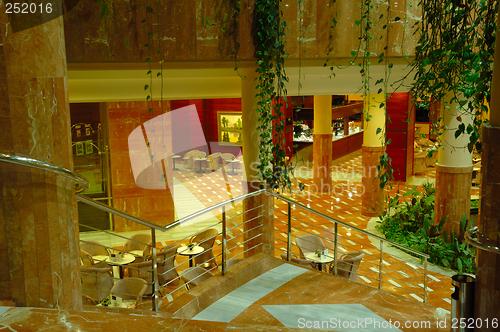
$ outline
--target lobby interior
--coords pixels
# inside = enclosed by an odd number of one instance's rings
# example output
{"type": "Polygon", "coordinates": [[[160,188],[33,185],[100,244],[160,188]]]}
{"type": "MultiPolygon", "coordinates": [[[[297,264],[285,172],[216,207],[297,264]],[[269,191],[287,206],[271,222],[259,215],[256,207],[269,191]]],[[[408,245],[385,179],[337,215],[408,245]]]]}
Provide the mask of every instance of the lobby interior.
{"type": "MultiPolygon", "coordinates": [[[[164,23],[163,62],[151,61],[153,71],[161,70],[163,79],[149,77],[144,45],[147,35],[139,22],[143,14],[138,8],[116,3],[114,11],[99,19],[100,4],[84,0],[62,17],[21,32],[12,33],[7,15],[1,13],[3,42],[1,55],[3,100],[0,153],[25,156],[70,169],[90,179],[95,190],[87,196],[141,219],[169,228],[167,232],[157,231],[155,241],[158,249],[187,244],[191,236],[210,227],[219,230],[213,250],[218,267],[212,269],[214,278],[188,291],[182,282],[162,288],[162,304],[158,312],[92,307],[81,302],[80,256],[79,241],[96,240],[118,250],[132,235],[151,231],[123,217],[104,215],[106,233],[82,229],[82,203],[76,203],[74,182],[42,171],[1,162],[3,196],[1,213],[0,264],[0,330],[41,330],[46,323],[67,330],[133,329],[149,325],[151,330],[265,330],[288,331],[315,327],[297,325],[297,317],[354,320],[433,322],[428,331],[449,329],[453,271],[430,266],[413,257],[397,253],[364,232],[380,235],[375,228],[384,194],[406,193],[407,186],[435,183],[443,191],[441,215],[468,213],[470,197],[481,197],[481,230],[493,235],[498,227],[498,206],[492,194],[497,186],[495,164],[500,159],[494,134],[498,129],[500,113],[491,106],[490,125],[483,137],[482,186],[471,186],[472,155],[442,152],[438,166],[421,157],[420,133],[430,137],[425,123],[416,123],[410,94],[401,87],[386,110],[400,127],[388,125],[387,135],[397,142],[392,152],[397,175],[390,188],[384,191],[362,171],[377,166],[382,146],[375,122],[386,128],[385,108],[373,113],[373,127],[350,115],[342,116],[344,133],[332,144],[332,98],[342,96],[344,106],[358,102],[365,108],[381,103],[376,95],[364,103],[359,90],[361,78],[357,65],[337,70],[334,77],[324,65],[329,44],[333,49],[330,61],[347,65],[352,50],[358,46],[357,26],[329,34],[331,14],[346,22],[359,12],[358,5],[315,0],[299,12],[297,4],[286,0],[281,5],[291,31],[287,38],[287,90],[292,102],[285,111],[287,134],[287,154],[297,180],[305,185],[305,190],[281,195],[296,202],[296,206],[280,198],[253,196],[238,201],[238,196],[256,191],[254,162],[258,162],[258,124],[254,50],[251,41],[251,6],[243,13],[236,35],[239,42],[238,72],[234,71],[233,47],[219,27],[206,27],[201,19],[215,14],[217,6],[207,0],[195,6],[184,2],[158,9],[164,23]],[[163,171],[168,184],[164,190],[142,188],[133,169],[129,137],[136,128],[163,114],[191,106],[188,119],[167,124],[171,134],[163,171]],[[365,252],[357,282],[283,261],[281,254],[287,252],[287,217],[293,213],[291,252],[299,257],[296,237],[313,233],[332,245],[339,233],[339,254],[349,251],[365,252]],[[219,162],[224,166],[200,173],[202,161],[189,165],[181,156],[195,148],[211,153],[232,153],[239,162],[219,162]],[[222,238],[223,205],[170,228],[175,221],[225,201],[225,215],[234,225],[229,230],[227,243],[222,238]],[[240,116],[242,125],[230,143],[224,145],[222,117],[240,116]],[[314,127],[311,143],[294,142],[294,127],[300,122],[314,127]],[[261,215],[273,221],[266,240],[249,238],[248,233],[262,224],[261,215]],[[221,275],[223,259],[246,258],[221,275]],[[99,171],[84,166],[88,153],[99,160],[99,171]],[[314,119],[296,111],[293,106],[302,101],[314,119]],[[243,213],[265,205],[256,221],[243,213]],[[358,132],[348,130],[349,122],[364,128],[358,132]],[[154,102],[146,101],[150,84],[154,102]],[[181,154],[176,168],[172,155],[181,154]],[[301,29],[297,23],[301,18],[306,21],[301,29]],[[415,126],[422,128],[416,139],[415,126]],[[252,251],[256,242],[262,248],[252,251]],[[438,325],[447,318],[448,325],[438,325]]],[[[500,301],[500,289],[495,273],[498,260],[493,252],[479,255],[476,279],[476,317],[493,319],[491,308],[500,301]]],[[[416,39],[396,23],[393,32],[406,34],[405,49],[391,49],[392,83],[409,73],[404,53],[412,54],[416,39]]],[[[186,256],[177,255],[174,262],[180,275],[190,262],[186,256]]],[[[371,77],[384,76],[385,66],[371,65],[371,77]]],[[[407,8],[409,16],[417,20],[418,9],[407,8]]],[[[419,325],[398,327],[403,331],[419,330],[419,325]]],[[[325,330],[352,331],[361,329],[329,327],[325,330]]]]}

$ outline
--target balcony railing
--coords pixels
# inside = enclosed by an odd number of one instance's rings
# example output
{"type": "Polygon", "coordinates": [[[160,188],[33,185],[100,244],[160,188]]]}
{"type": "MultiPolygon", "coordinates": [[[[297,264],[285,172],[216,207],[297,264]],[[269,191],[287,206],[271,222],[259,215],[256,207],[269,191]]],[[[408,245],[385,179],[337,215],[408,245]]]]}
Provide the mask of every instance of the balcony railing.
{"type": "MultiPolygon", "coordinates": [[[[208,266],[199,278],[217,273],[226,274],[229,265],[239,258],[246,257],[257,251],[263,251],[278,257],[284,252],[286,260],[290,261],[293,255],[302,256],[295,239],[303,235],[315,235],[333,253],[329,273],[339,274],[340,264],[339,253],[360,252],[365,254],[357,272],[362,283],[389,291],[397,287],[399,293],[421,296],[422,302],[427,302],[427,260],[429,256],[405,247],[308,207],[287,197],[265,190],[259,190],[214,205],[164,226],[147,221],[83,196],[77,195],[77,201],[145,226],[150,229],[141,233],[149,234],[146,241],[115,232],[99,230],[86,225],[79,225],[93,231],[88,237],[103,239],[97,243],[81,237],[82,248],[92,244],[96,248],[102,247],[109,256],[81,254],[82,267],[82,279],[95,280],[95,285],[114,284],[124,276],[123,269],[128,269],[128,275],[140,276],[147,284],[147,292],[135,303],[140,307],[148,306],[153,310],[158,310],[163,301],[172,301],[190,282],[187,277],[188,266],[194,262],[208,266]],[[168,236],[184,223],[204,215],[211,221],[215,215],[217,220],[207,225],[200,231],[173,241],[168,236]],[[421,259],[423,267],[408,264],[384,252],[387,245],[399,248],[421,259]],[[196,244],[214,243],[195,254],[190,254],[189,248],[185,246],[195,234],[212,228],[216,230],[209,238],[202,239],[196,244]],[[245,210],[238,202],[260,195],[272,196],[270,204],[261,204],[245,210]],[[131,256],[136,262],[128,264],[110,261],[112,254],[131,256]],[[178,265],[174,263],[177,255],[187,255],[188,259],[178,265]],[[120,273],[110,274],[108,265],[120,266],[120,273]],[[127,251],[127,247],[141,247],[140,254],[135,250],[127,251]],[[157,247],[157,241],[170,243],[162,248],[157,247]],[[161,231],[163,236],[160,240],[156,231],[161,231]],[[260,223],[253,222],[262,218],[266,222],[260,223]],[[198,261],[204,257],[209,257],[206,261],[198,261]],[[178,271],[185,271],[179,277],[178,271]]],[[[0,154],[0,160],[20,165],[37,168],[64,176],[78,182],[84,187],[88,187],[86,180],[72,171],[53,165],[22,157],[0,154]]],[[[95,288],[87,288],[84,281],[84,293],[97,294],[96,302],[100,302],[101,296],[95,288]]],[[[128,291],[122,291],[125,298],[128,291]]]]}

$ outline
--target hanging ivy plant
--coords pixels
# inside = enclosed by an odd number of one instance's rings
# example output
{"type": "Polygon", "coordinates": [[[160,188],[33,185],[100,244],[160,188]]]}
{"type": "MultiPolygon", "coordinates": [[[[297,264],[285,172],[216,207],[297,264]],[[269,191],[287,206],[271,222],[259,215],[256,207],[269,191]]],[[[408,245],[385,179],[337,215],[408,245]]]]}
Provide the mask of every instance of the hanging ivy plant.
{"type": "Polygon", "coordinates": [[[146,26],[148,41],[144,46],[147,50],[148,56],[145,61],[149,67],[147,73],[149,77],[150,83],[144,86],[144,90],[149,92],[145,100],[149,103],[148,111],[152,113],[154,109],[153,88],[153,81],[155,77],[160,77],[160,96],[159,98],[161,113],[164,113],[163,92],[163,54],[161,50],[161,33],[158,0],[153,0],[154,9],[150,6],[149,0],[143,0],[143,5],[145,9],[146,17],[140,22],[146,26]],[[158,57],[160,66],[160,69],[155,73],[153,73],[152,61],[153,57],[158,57]],[[156,27],[157,40],[156,43],[154,37],[155,31],[155,25],[156,27]]]}
{"type": "MultiPolygon", "coordinates": [[[[370,74],[370,69],[372,61],[377,61],[377,64],[383,64],[385,69],[384,73],[384,77],[378,78],[373,85],[377,89],[376,94],[384,94],[384,100],[377,106],[370,106],[362,111],[367,127],[372,117],[372,107],[384,108],[385,112],[385,118],[390,121],[386,107],[387,99],[391,96],[388,92],[388,84],[393,65],[387,53],[389,48],[389,34],[391,23],[391,1],[382,4],[388,8],[384,14],[380,3],[369,0],[363,0],[360,6],[360,20],[355,20],[355,24],[360,27],[360,32],[358,49],[351,52],[353,58],[350,62],[351,66],[357,65],[360,69],[360,73],[362,80],[360,91],[362,91],[362,97],[367,97],[372,93],[371,88],[373,80],[370,74]],[[374,41],[374,37],[378,37],[378,40],[384,40],[384,44],[383,51],[379,54],[373,53],[372,48],[374,41]],[[373,33],[374,21],[375,16],[378,22],[385,18],[385,23],[382,27],[382,31],[377,31],[381,34],[377,36],[373,33]]],[[[386,127],[376,129],[376,135],[381,135],[381,144],[383,148],[383,152],[379,159],[379,164],[377,168],[378,173],[377,177],[380,181],[380,188],[382,189],[393,180],[393,174],[392,161],[386,151],[387,146],[392,142],[386,138],[386,127]]],[[[401,17],[395,17],[393,22],[399,22],[401,17]]]]}
{"type": "Polygon", "coordinates": [[[432,101],[438,101],[449,109],[445,96],[450,92],[454,95],[449,102],[458,105],[461,115],[472,116],[474,120],[472,124],[465,124],[462,120],[462,116],[457,115],[457,120],[461,124],[456,128],[444,128],[434,123],[432,133],[442,134],[444,129],[454,130],[456,138],[465,133],[469,136],[468,151],[472,152],[475,148],[478,153],[482,152],[481,137],[481,126],[483,122],[483,115],[487,113],[491,94],[492,68],[496,30],[496,14],[498,10],[498,0],[479,0],[443,1],[421,0],[419,4],[422,9],[422,21],[417,26],[416,33],[420,36],[417,44],[415,58],[411,65],[415,71],[415,82],[412,89],[414,96],[421,99],[429,106],[432,101]]]}
{"type": "MultiPolygon", "coordinates": [[[[283,13],[280,9],[281,0],[256,0],[255,4],[253,24],[253,39],[258,67],[255,71],[259,74],[256,79],[258,94],[256,95],[259,99],[258,103],[259,123],[258,130],[260,131],[259,154],[260,163],[258,167],[263,182],[267,184],[273,189],[291,191],[292,183],[290,177],[291,172],[286,163],[285,136],[285,117],[283,111],[287,103],[287,90],[285,84],[288,80],[284,66],[285,59],[288,55],[285,51],[285,43],[283,39],[287,28],[286,22],[282,20],[283,13]]],[[[301,190],[303,185],[299,184],[301,190]]]]}
{"type": "Polygon", "coordinates": [[[238,69],[239,69],[238,65],[239,61],[237,56],[240,45],[240,43],[237,38],[237,33],[239,25],[238,20],[246,11],[249,7],[243,7],[242,1],[236,0],[230,0],[228,1],[222,1],[220,5],[212,17],[206,17],[202,16],[202,23],[205,27],[220,26],[220,32],[227,33],[227,37],[233,39],[234,45],[233,49],[231,53],[235,63],[234,69],[242,79],[244,76],[239,73],[238,69]]]}

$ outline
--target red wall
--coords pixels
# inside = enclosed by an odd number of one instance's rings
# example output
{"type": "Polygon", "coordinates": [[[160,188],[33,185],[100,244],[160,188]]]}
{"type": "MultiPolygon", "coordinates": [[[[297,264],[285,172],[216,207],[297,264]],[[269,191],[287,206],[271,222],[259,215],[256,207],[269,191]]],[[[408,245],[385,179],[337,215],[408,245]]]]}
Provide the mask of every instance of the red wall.
{"type": "MultiPolygon", "coordinates": [[[[179,133],[190,130],[192,135],[198,136],[203,135],[209,147],[201,147],[197,149],[204,151],[208,154],[216,152],[226,153],[227,152],[237,155],[241,154],[241,148],[219,145],[218,142],[217,111],[230,112],[241,112],[241,99],[231,98],[233,99],[182,100],[171,101],[171,109],[173,110],[190,105],[195,105],[198,113],[198,119],[191,119],[191,121],[200,121],[203,129],[203,133],[196,132],[187,127],[177,125],[172,127],[174,138],[178,132],[179,133]]],[[[185,152],[194,149],[187,140],[182,142],[174,140],[173,144],[185,152]]]]}
{"type": "Polygon", "coordinates": [[[414,152],[413,147],[415,114],[414,107],[411,101],[411,95],[407,93],[393,93],[387,101],[387,111],[388,115],[387,124],[387,140],[391,139],[391,143],[387,147],[388,156],[392,159],[392,166],[394,170],[394,181],[405,181],[413,175],[413,156],[414,152]]]}
{"type": "MultiPolygon", "coordinates": [[[[133,175],[129,152],[128,139],[131,132],[143,123],[160,114],[149,114],[146,102],[108,102],[109,118],[111,174],[114,207],[133,215],[158,224],[166,225],[174,221],[174,206],[170,190],[161,190],[145,189],[136,185],[133,175]]],[[[114,222],[114,230],[118,232],[142,229],[147,229],[146,227],[116,216],[114,222]]]]}

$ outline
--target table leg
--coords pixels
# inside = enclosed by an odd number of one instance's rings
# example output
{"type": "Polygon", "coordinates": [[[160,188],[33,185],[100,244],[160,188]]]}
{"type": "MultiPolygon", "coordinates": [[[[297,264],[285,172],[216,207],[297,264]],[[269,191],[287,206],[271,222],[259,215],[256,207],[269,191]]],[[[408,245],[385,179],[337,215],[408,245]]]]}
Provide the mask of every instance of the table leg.
{"type": "Polygon", "coordinates": [[[120,279],[123,279],[124,277],[124,273],[123,266],[121,265],[119,265],[119,275],[120,279]]]}
{"type": "Polygon", "coordinates": [[[200,159],[200,170],[196,173],[203,173],[202,168],[202,162],[200,159]]]}
{"type": "Polygon", "coordinates": [[[189,267],[193,267],[193,263],[192,256],[194,255],[189,255],[189,267]]]}
{"type": "Polygon", "coordinates": [[[237,173],[235,173],[234,164],[235,163],[231,162],[232,166],[232,173],[228,173],[228,174],[233,175],[237,175],[237,173]]]}

